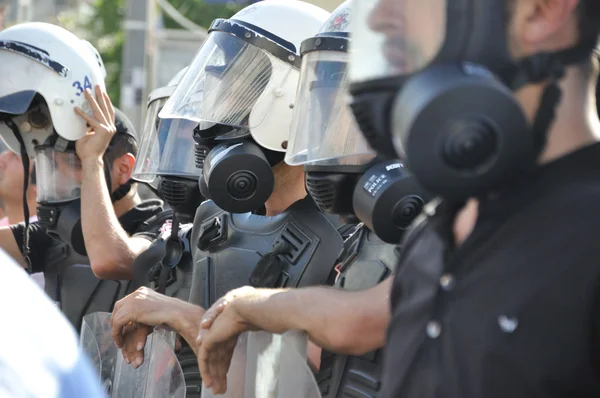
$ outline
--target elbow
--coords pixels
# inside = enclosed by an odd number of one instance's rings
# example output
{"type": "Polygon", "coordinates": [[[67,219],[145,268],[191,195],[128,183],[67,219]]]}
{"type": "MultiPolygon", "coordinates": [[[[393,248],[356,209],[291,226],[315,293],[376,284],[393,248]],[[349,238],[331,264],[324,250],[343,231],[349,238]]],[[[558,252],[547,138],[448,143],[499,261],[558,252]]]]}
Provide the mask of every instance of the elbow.
{"type": "Polygon", "coordinates": [[[373,350],[373,349],[364,344],[364,339],[357,338],[357,336],[354,336],[351,329],[347,329],[336,336],[332,336],[332,346],[335,352],[342,354],[356,356],[360,356],[365,354],[373,350]]]}
{"type": "Polygon", "coordinates": [[[339,325],[329,338],[334,351],[341,354],[356,356],[361,356],[382,347],[385,343],[385,337],[386,331],[385,327],[378,328],[374,325],[367,326],[364,324],[370,320],[362,319],[351,320],[343,325],[339,325]]]}
{"type": "Polygon", "coordinates": [[[129,269],[126,262],[119,258],[105,258],[98,260],[91,260],[90,264],[92,271],[97,278],[102,279],[116,280],[119,279],[131,279],[131,272],[124,272],[129,269]]]}
{"type": "Polygon", "coordinates": [[[114,279],[114,265],[109,262],[99,261],[91,262],[91,268],[95,276],[100,279],[114,279]]]}

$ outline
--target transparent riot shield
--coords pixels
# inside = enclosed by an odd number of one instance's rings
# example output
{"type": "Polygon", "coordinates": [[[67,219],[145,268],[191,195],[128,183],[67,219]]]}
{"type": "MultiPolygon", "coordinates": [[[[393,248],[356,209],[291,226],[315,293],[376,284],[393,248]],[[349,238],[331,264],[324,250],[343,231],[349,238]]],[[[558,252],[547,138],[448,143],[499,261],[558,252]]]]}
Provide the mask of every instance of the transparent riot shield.
{"type": "Polygon", "coordinates": [[[80,343],[83,349],[89,356],[97,371],[98,376],[106,391],[109,392],[112,390],[112,384],[117,358],[119,351],[114,342],[112,336],[110,322],[111,313],[99,312],[83,316],[80,338],[80,343]]]}
{"type": "Polygon", "coordinates": [[[184,377],[181,367],[174,352],[176,334],[164,328],[155,328],[154,332],[148,336],[144,350],[144,364],[135,370],[131,365],[126,364],[120,351],[116,346],[112,338],[110,323],[110,313],[99,312],[85,316],[82,324],[81,345],[91,358],[98,371],[98,375],[108,394],[112,398],[162,398],[166,397],[175,398],[184,398],[186,394],[184,377]]]}
{"type": "Polygon", "coordinates": [[[308,340],[306,334],[298,331],[289,331],[282,335],[271,334],[264,332],[248,332],[240,336],[235,350],[227,377],[227,392],[223,395],[216,395],[209,389],[203,386],[202,393],[203,398],[221,397],[232,398],[322,398],[314,376],[307,363],[307,346],[308,340]]]}

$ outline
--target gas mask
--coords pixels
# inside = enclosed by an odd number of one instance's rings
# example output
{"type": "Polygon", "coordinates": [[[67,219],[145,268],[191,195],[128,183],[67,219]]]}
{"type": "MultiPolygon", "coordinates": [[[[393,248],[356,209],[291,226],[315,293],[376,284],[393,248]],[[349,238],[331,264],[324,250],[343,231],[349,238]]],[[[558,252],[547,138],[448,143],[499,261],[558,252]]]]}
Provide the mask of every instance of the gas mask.
{"type": "Polygon", "coordinates": [[[147,113],[141,138],[141,145],[138,158],[133,171],[132,178],[137,181],[150,184],[157,180],[157,193],[174,211],[181,222],[191,222],[197,208],[203,199],[198,188],[198,178],[201,172],[195,166],[195,149],[194,132],[198,123],[183,119],[159,119],[158,114],[176,86],[167,86],[151,92],[147,113]]]}
{"type": "Polygon", "coordinates": [[[352,46],[349,74],[350,88],[353,99],[351,106],[357,121],[371,146],[381,154],[405,159],[408,168],[429,191],[452,201],[460,202],[470,197],[481,197],[529,176],[536,166],[537,159],[545,145],[547,132],[554,119],[554,112],[562,97],[558,83],[565,73],[565,68],[588,58],[596,44],[596,38],[584,40],[571,48],[552,53],[540,53],[516,60],[510,54],[507,28],[510,11],[505,0],[406,0],[358,0],[353,3],[352,46]],[[527,85],[548,81],[533,122],[528,121],[513,93],[527,85]]]}
{"type": "Polygon", "coordinates": [[[299,60],[293,49],[289,49],[256,31],[257,27],[236,21],[218,19],[214,21],[209,30],[209,35],[189,67],[187,72],[160,112],[159,117],[163,118],[192,120],[198,124],[194,137],[196,142],[196,163],[202,170],[199,185],[202,196],[213,201],[222,209],[234,213],[245,213],[262,208],[272,193],[274,186],[273,166],[282,161],[287,143],[293,96],[297,83],[299,60]]]}
{"type": "MultiPolygon", "coordinates": [[[[301,76],[289,144],[285,160],[289,165],[304,165],[306,190],[322,211],[346,217],[357,217],[382,240],[389,243],[399,243],[405,230],[419,213],[428,196],[415,180],[397,160],[386,161],[375,154],[361,134],[347,103],[345,88],[349,38],[328,32],[323,35],[305,40],[302,45],[302,59],[301,76]]],[[[326,26],[333,30],[344,20],[349,18],[349,10],[341,8],[335,12],[331,22],[326,26]]]]}
{"type": "Polygon", "coordinates": [[[363,166],[345,167],[341,166],[335,167],[329,166],[309,165],[305,166],[305,178],[307,191],[321,210],[333,214],[337,214],[343,217],[356,217],[362,222],[382,240],[387,243],[399,244],[405,231],[420,213],[425,203],[431,199],[431,195],[426,192],[410,172],[397,160],[382,161],[378,159],[374,160],[363,166]]]}
{"type": "Polygon", "coordinates": [[[283,160],[283,153],[266,150],[255,143],[251,138],[242,139],[222,140],[210,150],[203,161],[202,175],[199,180],[200,190],[203,196],[214,201],[217,206],[231,213],[244,213],[253,211],[262,207],[272,194],[274,186],[274,176],[272,168],[283,160]]]}

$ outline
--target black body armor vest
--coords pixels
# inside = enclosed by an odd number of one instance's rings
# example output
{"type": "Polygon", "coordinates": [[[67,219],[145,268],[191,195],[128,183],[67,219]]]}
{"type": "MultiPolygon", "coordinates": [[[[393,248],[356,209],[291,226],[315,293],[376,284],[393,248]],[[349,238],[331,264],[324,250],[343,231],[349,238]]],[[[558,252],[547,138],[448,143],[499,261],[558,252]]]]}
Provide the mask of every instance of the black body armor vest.
{"type": "MultiPolygon", "coordinates": [[[[338,269],[339,275],[334,286],[342,289],[353,290],[366,290],[380,283],[394,271],[398,260],[397,246],[382,242],[376,235],[361,225],[344,243],[344,253],[338,269]]],[[[325,351],[322,352],[321,364],[317,379],[323,398],[360,397],[369,398],[380,397],[383,360],[382,356],[383,350],[376,350],[360,357],[340,355],[336,355],[325,351]]]]}
{"type": "MultiPolygon", "coordinates": [[[[45,291],[52,300],[60,303],[61,310],[79,333],[81,328],[82,320],[85,315],[97,312],[112,312],[115,302],[132,291],[131,281],[102,280],[95,276],[90,265],[89,257],[77,254],[68,244],[54,239],[54,244],[48,249],[46,262],[44,266],[45,291]]],[[[134,223],[139,225],[135,232],[143,232],[150,225],[172,217],[169,212],[163,212],[147,220],[133,220],[134,223]]]]}
{"type": "Polygon", "coordinates": [[[88,314],[96,312],[111,312],[116,301],[125,295],[130,281],[99,280],[93,273],[88,257],[77,254],[67,243],[55,240],[55,244],[48,250],[46,263],[44,268],[45,288],[46,293],[52,300],[60,303],[61,310],[79,333],[83,317],[88,314]]]}
{"type": "Polygon", "coordinates": [[[208,308],[217,300],[229,291],[246,285],[273,288],[318,285],[327,283],[328,277],[343,249],[343,240],[338,231],[342,224],[338,217],[326,215],[319,210],[311,199],[308,197],[295,203],[286,211],[276,216],[270,217],[249,214],[234,214],[228,213],[219,208],[211,201],[204,202],[197,210],[191,239],[194,265],[194,280],[190,297],[194,300],[200,300],[204,308],[208,308]]]}
{"type": "MultiPolygon", "coordinates": [[[[183,251],[169,272],[164,294],[207,308],[230,290],[250,284],[262,287],[274,287],[325,284],[343,248],[343,240],[336,230],[343,225],[336,216],[327,216],[320,212],[311,199],[304,199],[294,204],[286,212],[274,217],[268,217],[249,214],[230,214],[219,208],[211,201],[203,202],[197,210],[193,226],[189,224],[181,225],[178,232],[178,245],[183,251]]],[[[165,257],[171,233],[167,231],[134,261],[134,281],[132,289],[142,286],[155,287],[160,276],[161,263],[165,257]]],[[[200,397],[202,384],[196,356],[186,343],[177,355],[181,365],[186,383],[186,397],[191,398],[200,397]]]]}

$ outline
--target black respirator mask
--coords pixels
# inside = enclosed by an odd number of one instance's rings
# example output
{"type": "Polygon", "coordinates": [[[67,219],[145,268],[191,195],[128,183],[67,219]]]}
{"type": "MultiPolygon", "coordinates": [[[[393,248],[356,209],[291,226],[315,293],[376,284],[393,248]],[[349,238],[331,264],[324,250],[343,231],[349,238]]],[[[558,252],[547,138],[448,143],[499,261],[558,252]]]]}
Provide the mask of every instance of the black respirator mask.
{"type": "Polygon", "coordinates": [[[400,243],[404,232],[421,212],[423,205],[432,198],[398,160],[382,161],[377,159],[362,167],[355,166],[350,168],[342,166],[337,167],[305,166],[306,189],[321,210],[330,213],[346,217],[355,216],[382,240],[388,243],[395,244],[400,243]]]}
{"type": "MultiPolygon", "coordinates": [[[[76,253],[83,256],[87,255],[81,224],[81,190],[80,186],[81,176],[81,164],[74,150],[74,142],[69,142],[63,150],[56,149],[58,144],[60,147],[60,140],[53,145],[43,145],[35,148],[36,177],[37,182],[38,202],[37,212],[39,224],[45,228],[48,235],[63,242],[68,243],[76,253]]],[[[111,200],[113,204],[128,194],[131,188],[131,182],[127,182],[111,194],[111,200]]],[[[109,165],[105,158],[105,174],[107,186],[111,188],[111,181],[109,165]]]]}
{"type": "Polygon", "coordinates": [[[256,144],[252,138],[248,137],[243,139],[237,139],[216,141],[211,144],[197,144],[198,151],[197,160],[202,169],[202,174],[199,180],[199,185],[202,196],[213,201],[219,208],[232,213],[247,213],[263,207],[273,192],[274,182],[273,166],[283,161],[284,153],[277,152],[265,149],[256,144]]]}
{"type": "Polygon", "coordinates": [[[378,0],[373,7],[370,0],[357,0],[354,5],[353,35],[362,38],[355,53],[358,57],[350,62],[350,89],[353,99],[351,106],[358,124],[371,146],[381,154],[406,159],[406,165],[426,189],[439,196],[459,202],[471,197],[480,197],[530,175],[535,168],[537,159],[546,144],[546,135],[555,117],[555,110],[562,97],[558,84],[565,73],[566,67],[587,60],[596,44],[596,38],[582,41],[572,48],[552,53],[540,53],[515,61],[509,53],[507,28],[510,14],[505,0],[476,0],[440,1],[441,5],[433,7],[427,2],[394,2],[390,0],[378,0]],[[528,121],[513,93],[527,85],[548,82],[541,97],[538,110],[532,123],[528,121]],[[370,28],[390,18],[414,18],[414,14],[426,19],[402,25],[403,31],[397,35],[376,32],[370,28]],[[426,37],[418,37],[425,30],[418,24],[429,24],[426,37]]]}
{"type": "Polygon", "coordinates": [[[184,120],[160,119],[156,118],[156,127],[158,142],[160,148],[158,161],[159,165],[154,175],[158,175],[157,193],[174,211],[181,223],[192,222],[197,208],[203,200],[198,184],[198,175],[197,164],[198,156],[204,153],[193,140],[194,136],[194,122],[184,120]]]}

